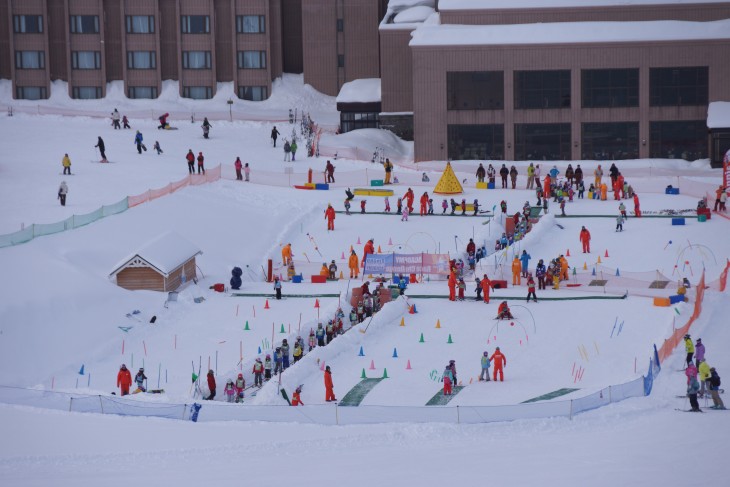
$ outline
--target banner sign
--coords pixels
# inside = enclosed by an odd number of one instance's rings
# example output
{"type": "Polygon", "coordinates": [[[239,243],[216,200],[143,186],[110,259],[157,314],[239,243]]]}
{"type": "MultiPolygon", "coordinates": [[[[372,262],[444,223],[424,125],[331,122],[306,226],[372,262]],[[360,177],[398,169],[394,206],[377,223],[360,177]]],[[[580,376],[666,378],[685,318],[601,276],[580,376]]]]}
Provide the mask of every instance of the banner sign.
{"type": "Polygon", "coordinates": [[[447,254],[369,254],[366,259],[364,269],[364,274],[439,274],[448,275],[449,271],[449,259],[447,254]]]}
{"type": "Polygon", "coordinates": [[[730,187],[730,150],[728,150],[725,155],[723,161],[723,187],[727,189],[730,187]]]}

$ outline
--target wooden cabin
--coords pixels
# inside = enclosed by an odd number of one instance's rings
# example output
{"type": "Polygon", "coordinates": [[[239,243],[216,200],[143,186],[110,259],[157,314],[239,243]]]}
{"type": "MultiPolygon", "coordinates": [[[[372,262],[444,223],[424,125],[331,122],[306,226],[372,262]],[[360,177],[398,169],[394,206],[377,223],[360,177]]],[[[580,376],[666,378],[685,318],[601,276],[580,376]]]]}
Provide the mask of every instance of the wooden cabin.
{"type": "Polygon", "coordinates": [[[196,269],[196,256],[201,255],[202,251],[193,244],[176,233],[169,232],[159,236],[146,244],[129,257],[125,259],[110,273],[109,278],[114,277],[118,286],[131,290],[149,290],[165,292],[174,291],[186,282],[197,278],[196,269]]]}

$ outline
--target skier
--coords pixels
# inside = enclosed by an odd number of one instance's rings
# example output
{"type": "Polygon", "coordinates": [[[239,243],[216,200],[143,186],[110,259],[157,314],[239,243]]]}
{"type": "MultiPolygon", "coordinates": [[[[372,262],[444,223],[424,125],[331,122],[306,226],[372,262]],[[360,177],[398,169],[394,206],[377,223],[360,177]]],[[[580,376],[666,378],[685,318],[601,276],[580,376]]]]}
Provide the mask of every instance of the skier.
{"type": "Polygon", "coordinates": [[[391,184],[391,177],[393,169],[393,165],[389,159],[387,157],[384,164],[385,176],[384,184],[391,184]]]}
{"type": "Polygon", "coordinates": [[[274,126],[271,132],[271,138],[273,142],[273,146],[275,149],[277,139],[280,134],[276,127],[277,126],[274,126]]]}
{"type": "Polygon", "coordinates": [[[336,260],[332,260],[329,266],[328,271],[328,277],[333,280],[337,278],[336,274],[337,268],[335,261],[336,260]]]}
{"type": "Polygon", "coordinates": [[[120,124],[120,115],[117,109],[115,108],[113,112],[111,114],[112,121],[112,125],[115,130],[117,129],[121,129],[120,124]]]}
{"type": "Polygon", "coordinates": [[[719,395],[719,391],[721,383],[721,379],[719,375],[714,367],[710,368],[711,375],[709,381],[709,389],[712,397],[713,403],[712,409],[719,409],[723,410],[726,409],[722,400],[719,395]]]}
{"type": "Polygon", "coordinates": [[[694,344],[692,343],[691,336],[687,333],[684,337],[685,348],[686,352],[686,364],[688,365],[692,363],[692,360],[695,350],[694,344]]]}
{"type": "Polygon", "coordinates": [[[200,175],[202,170],[202,174],[205,175],[204,161],[204,157],[201,151],[199,154],[197,158],[198,167],[197,174],[200,175]]]}
{"type": "Polygon", "coordinates": [[[303,347],[301,341],[300,343],[301,337],[299,337],[297,341],[295,343],[293,353],[293,362],[296,363],[302,358],[303,354],[303,347]]]}
{"type": "Polygon", "coordinates": [[[519,258],[515,256],[512,263],[512,276],[513,274],[512,282],[512,286],[516,286],[521,284],[521,277],[520,273],[522,269],[522,265],[519,258]]]}
{"type": "Polygon", "coordinates": [[[634,208],[634,212],[636,217],[641,217],[640,203],[639,200],[638,194],[635,193],[633,196],[634,208]]]}
{"type": "Polygon", "coordinates": [[[207,376],[207,380],[208,386],[210,393],[206,400],[212,400],[215,398],[216,392],[216,384],[214,371],[211,369],[210,371],[209,369],[207,376]]]}
{"type": "Polygon", "coordinates": [[[264,369],[263,362],[262,364],[261,358],[257,357],[252,369],[254,376],[254,385],[262,388],[262,376],[264,369]]]}
{"type": "Polygon", "coordinates": [[[189,174],[194,174],[195,172],[194,164],[195,162],[195,157],[192,150],[190,148],[188,152],[186,155],[186,159],[188,166],[189,174]]]}
{"type": "Polygon", "coordinates": [[[212,127],[207,118],[208,117],[204,117],[204,120],[201,126],[203,131],[203,135],[205,139],[209,139],[209,132],[212,127]]]}
{"type": "Polygon", "coordinates": [[[536,302],[537,302],[535,290],[535,281],[532,275],[532,273],[528,273],[527,278],[528,293],[527,298],[527,302],[531,301],[530,300],[530,296],[532,296],[535,303],[536,302]]]}
{"type": "Polygon", "coordinates": [[[245,179],[246,182],[250,182],[250,170],[249,163],[245,163],[243,170],[245,179]]]}
{"type": "Polygon", "coordinates": [[[384,212],[386,213],[390,213],[391,211],[391,209],[389,199],[387,196],[384,199],[384,206],[385,204],[384,212]]]}
{"type": "Polygon", "coordinates": [[[424,192],[419,201],[420,203],[420,216],[425,216],[427,213],[428,209],[428,193],[424,192]]]}
{"type": "Polygon", "coordinates": [[[527,182],[526,189],[532,189],[534,185],[534,175],[535,169],[533,163],[530,163],[527,169],[527,182]]]}
{"type": "Polygon", "coordinates": [[[276,347],[275,351],[274,352],[273,359],[274,367],[273,374],[276,375],[282,372],[282,356],[281,347],[276,347]]]}
{"type": "Polygon", "coordinates": [[[281,300],[282,292],[282,286],[280,281],[278,277],[274,277],[274,289],[276,294],[276,298],[277,300],[281,300]]]}
{"type": "Polygon", "coordinates": [[[294,162],[295,160],[296,150],[297,152],[298,147],[296,141],[297,140],[293,140],[290,145],[291,153],[291,161],[294,162]]]}
{"type": "Polygon", "coordinates": [[[301,395],[302,387],[301,385],[296,388],[292,396],[291,405],[292,406],[297,406],[301,405],[302,406],[304,405],[301,399],[301,395]]]}
{"type": "Polygon", "coordinates": [[[264,377],[265,381],[269,381],[270,380],[272,376],[271,371],[272,373],[272,362],[271,357],[268,353],[265,357],[264,366],[264,377]]]}
{"type": "Polygon", "coordinates": [[[361,214],[365,214],[366,212],[366,205],[367,201],[364,199],[362,199],[360,204],[361,210],[361,214]]]}
{"type": "Polygon", "coordinates": [[[616,232],[622,232],[623,230],[623,221],[624,219],[622,215],[620,213],[617,217],[616,222],[616,232]]]}
{"type": "Polygon", "coordinates": [[[498,314],[496,318],[500,320],[505,319],[514,319],[510,309],[507,303],[507,301],[502,301],[499,306],[498,309],[498,314]]]}
{"type": "MultiPolygon", "coordinates": [[[[458,300],[460,301],[464,301],[464,295],[466,287],[466,285],[463,278],[459,278],[458,283],[458,300]]],[[[406,281],[401,281],[404,282],[406,281]]]]}
{"type": "Polygon", "coordinates": [[[291,160],[291,146],[288,141],[288,140],[285,139],[284,150],[285,155],[284,160],[286,162],[290,162],[291,160]]]}
{"type": "Polygon", "coordinates": [[[442,202],[442,214],[445,214],[448,208],[448,203],[446,199],[443,199],[442,202]]]}
{"type": "Polygon", "coordinates": [[[98,140],[96,145],[94,147],[98,148],[101,156],[101,160],[100,162],[104,163],[108,162],[105,153],[105,144],[103,140],[100,136],[98,136],[98,140]]]}
{"type": "MultiPolygon", "coordinates": [[[[428,202],[428,213],[426,214],[432,215],[434,214],[433,203],[433,199],[429,199],[428,202]]],[[[477,207],[476,204],[477,200],[475,200],[475,212],[477,207]]]]}
{"type": "Polygon", "coordinates": [[[68,187],[66,182],[62,181],[59,187],[58,192],[58,199],[60,200],[61,206],[65,206],[66,202],[66,199],[68,191],[68,187]]]}
{"type": "Polygon", "coordinates": [[[161,129],[167,129],[168,126],[167,119],[169,117],[169,113],[166,113],[157,118],[159,119],[160,125],[158,126],[158,130],[161,129]]]}
{"type": "Polygon", "coordinates": [[[308,351],[310,352],[315,348],[317,344],[317,340],[315,335],[314,330],[310,329],[310,333],[308,339],[308,351]]]}
{"type": "Polygon", "coordinates": [[[589,231],[583,225],[579,235],[580,242],[581,240],[583,253],[590,253],[590,244],[591,236],[589,231]]]}
{"type": "Polygon", "coordinates": [[[233,381],[232,379],[229,379],[226,384],[224,390],[227,400],[228,403],[233,403],[235,399],[235,395],[236,393],[233,381]]]}
{"type": "Polygon", "coordinates": [[[356,279],[359,274],[359,265],[358,258],[355,251],[352,250],[348,260],[348,266],[350,270],[350,279],[356,279]]]}
{"type": "Polygon", "coordinates": [[[164,152],[163,151],[159,143],[159,141],[155,141],[153,148],[157,153],[159,155],[164,152]]]}
{"type": "Polygon", "coordinates": [[[329,159],[326,164],[325,172],[326,174],[326,182],[329,183],[335,183],[334,173],[335,169],[335,167],[331,162],[329,159]]]}
{"type": "Polygon", "coordinates": [[[242,163],[240,159],[240,157],[237,157],[234,163],[234,165],[236,173],[236,180],[240,181],[243,180],[242,173],[242,163]]]}
{"type": "Polygon", "coordinates": [[[373,254],[375,253],[374,244],[374,239],[370,238],[368,241],[364,246],[363,251],[363,257],[361,261],[361,267],[364,267],[367,257],[368,254],[373,254]]]}
{"type": "Polygon", "coordinates": [[[701,388],[700,387],[699,397],[704,397],[705,389],[709,386],[710,372],[710,367],[708,363],[702,358],[698,367],[698,372],[700,384],[701,388]]]}
{"type": "Polygon", "coordinates": [[[451,272],[449,278],[448,277],[449,299],[451,301],[455,301],[456,297],[456,282],[457,284],[456,274],[453,272],[451,272]]]}
{"type": "Polygon", "coordinates": [[[406,200],[409,213],[410,214],[412,214],[414,210],[413,203],[414,203],[415,195],[412,189],[408,187],[408,189],[405,195],[404,194],[404,199],[406,200]]]}
{"type": "Polygon", "coordinates": [[[484,294],[484,302],[489,305],[490,299],[490,287],[493,287],[491,282],[488,278],[486,274],[485,273],[480,283],[482,290],[484,294]]]}
{"type": "Polygon", "coordinates": [[[333,384],[330,366],[326,366],[324,374],[324,381],[326,392],[326,402],[331,402],[336,400],[333,390],[333,384]]]}
{"type": "Polygon", "coordinates": [[[322,323],[318,323],[318,327],[316,331],[317,345],[318,346],[325,346],[325,334],[326,336],[325,330],[323,327],[322,323]]]}
{"type": "Polygon", "coordinates": [[[476,289],[475,287],[476,296],[475,301],[480,301],[482,298],[481,294],[482,292],[481,281],[478,276],[475,279],[476,289]]]}
{"type": "Polygon", "coordinates": [[[506,356],[500,351],[500,347],[496,347],[494,354],[490,357],[490,361],[494,362],[493,380],[496,381],[497,379],[497,375],[499,375],[501,381],[503,381],[503,368],[506,368],[507,363],[506,356]]]}
{"type": "Polygon", "coordinates": [[[239,373],[236,380],[235,384],[236,394],[236,402],[243,402],[244,396],[244,391],[246,386],[244,377],[242,373],[239,373]]]}
{"type": "Polygon", "coordinates": [[[457,370],[456,372],[455,360],[450,360],[449,362],[449,366],[452,376],[453,385],[456,386],[458,385],[457,370]]]}
{"type": "Polygon", "coordinates": [[[122,122],[124,130],[125,129],[131,129],[128,119],[126,115],[125,114],[122,118],[122,122]]]}
{"type": "Polygon", "coordinates": [[[71,162],[69,157],[67,153],[63,157],[62,161],[63,171],[63,175],[71,175],[71,162]]]}
{"type": "Polygon", "coordinates": [[[132,383],[132,379],[131,374],[127,368],[125,364],[122,364],[118,373],[117,380],[117,387],[119,387],[121,396],[129,395],[129,390],[132,383]]]}
{"type": "Polygon", "coordinates": [[[334,209],[331,204],[327,204],[329,205],[325,211],[325,218],[327,221],[327,230],[330,231],[334,231],[335,210],[334,209]]]}
{"type": "Polygon", "coordinates": [[[282,371],[288,369],[290,362],[290,347],[288,343],[287,339],[283,339],[281,347],[280,347],[282,363],[282,371]]]}
{"type": "Polygon", "coordinates": [[[443,396],[452,395],[452,387],[453,379],[451,371],[450,365],[447,365],[443,373],[442,378],[442,382],[444,383],[443,390],[443,396]]]}
{"type": "Polygon", "coordinates": [[[696,377],[692,377],[689,381],[687,389],[687,395],[689,399],[691,407],[690,411],[695,412],[701,412],[697,398],[697,394],[699,390],[700,386],[698,382],[696,377]]]}
{"type": "Polygon", "coordinates": [[[135,382],[137,386],[135,393],[140,392],[146,392],[145,382],[147,378],[144,373],[144,368],[140,368],[134,379],[135,382]]]}
{"type": "Polygon", "coordinates": [[[479,378],[479,381],[491,381],[490,377],[489,370],[491,363],[489,357],[488,351],[484,351],[481,360],[481,370],[479,378]]]}
{"type": "Polygon", "coordinates": [[[283,264],[283,265],[287,265],[292,262],[292,255],[291,243],[288,243],[282,247],[281,253],[283,264]]]}
{"type": "MultiPolygon", "coordinates": [[[[699,367],[700,363],[705,357],[705,347],[702,342],[701,338],[697,338],[695,346],[695,356],[694,356],[697,367],[699,367]]],[[[686,294],[686,289],[684,291],[686,294]]],[[[679,295],[679,290],[678,293],[679,295]]]]}
{"type": "Polygon", "coordinates": [[[522,277],[528,277],[528,270],[529,260],[531,259],[531,255],[527,254],[526,250],[523,250],[521,256],[520,255],[521,267],[522,277]]]}
{"type": "Polygon", "coordinates": [[[146,148],[143,143],[143,136],[141,132],[137,131],[134,139],[134,143],[135,143],[137,148],[138,154],[142,154],[142,149],[146,150],[146,148]]]}

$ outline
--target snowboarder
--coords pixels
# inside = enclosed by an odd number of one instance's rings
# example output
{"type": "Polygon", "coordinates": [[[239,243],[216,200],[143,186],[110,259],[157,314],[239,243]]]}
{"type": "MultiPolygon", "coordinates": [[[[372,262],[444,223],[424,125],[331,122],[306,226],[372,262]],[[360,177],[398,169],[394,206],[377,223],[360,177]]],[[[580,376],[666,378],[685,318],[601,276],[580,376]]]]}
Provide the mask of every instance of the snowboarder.
{"type": "Polygon", "coordinates": [[[327,221],[327,230],[330,231],[334,231],[335,210],[334,209],[331,204],[327,204],[329,205],[325,211],[325,218],[327,221]]]}
{"type": "Polygon", "coordinates": [[[214,371],[211,369],[210,371],[209,369],[207,376],[207,380],[208,386],[210,393],[206,400],[212,400],[215,398],[216,392],[216,384],[214,371]]]}
{"type": "Polygon", "coordinates": [[[207,117],[204,117],[204,120],[201,126],[203,133],[204,138],[207,139],[209,138],[209,133],[212,126],[208,120],[207,117]]]}
{"type": "Polygon", "coordinates": [[[132,383],[132,379],[131,374],[127,368],[125,364],[122,364],[118,373],[117,380],[117,387],[119,387],[121,396],[129,395],[129,390],[132,383]]]}
{"type": "Polygon", "coordinates": [[[186,159],[188,166],[189,174],[194,174],[195,172],[194,164],[195,162],[195,157],[192,150],[190,148],[188,152],[186,155],[186,159]]]}
{"type": "Polygon", "coordinates": [[[125,114],[122,118],[122,122],[124,130],[125,129],[131,129],[128,119],[126,115],[125,114]]]}
{"type": "Polygon", "coordinates": [[[161,129],[167,129],[168,126],[167,119],[169,117],[169,113],[166,113],[157,118],[159,119],[160,125],[158,126],[158,130],[161,129]]]}
{"type": "Polygon", "coordinates": [[[143,136],[141,132],[137,131],[134,139],[134,143],[135,143],[137,148],[138,154],[142,154],[142,149],[146,150],[146,148],[143,143],[143,136]]]}
{"type": "Polygon", "coordinates": [[[240,159],[240,157],[237,157],[234,163],[234,167],[236,172],[236,180],[240,181],[243,180],[242,173],[242,163],[240,159]]]}
{"type": "Polygon", "coordinates": [[[484,351],[481,360],[481,370],[479,378],[479,381],[491,381],[490,377],[489,370],[491,363],[489,357],[488,351],[484,351]]]}
{"type": "Polygon", "coordinates": [[[201,174],[201,170],[203,175],[205,175],[204,160],[205,159],[201,151],[199,154],[197,158],[198,167],[197,174],[201,174]]]}
{"type": "Polygon", "coordinates": [[[98,136],[98,140],[96,145],[94,147],[98,148],[101,156],[101,160],[100,162],[104,163],[108,162],[105,153],[105,144],[103,140],[100,136],[98,136]]]}
{"type": "Polygon", "coordinates": [[[271,132],[271,138],[273,142],[273,147],[275,148],[276,146],[276,142],[279,134],[281,133],[277,130],[276,126],[274,126],[271,132]]]}
{"type": "Polygon", "coordinates": [[[333,384],[330,366],[326,366],[324,374],[324,383],[326,391],[326,402],[332,402],[336,400],[333,389],[333,384]]]}
{"type": "Polygon", "coordinates": [[[159,141],[155,141],[153,148],[157,153],[159,155],[164,152],[163,151],[159,143],[159,141]]]}
{"type": "Polygon", "coordinates": [[[134,379],[134,380],[136,384],[137,388],[134,392],[146,392],[145,382],[147,379],[146,375],[144,373],[144,368],[140,368],[134,379]]]}
{"type": "Polygon", "coordinates": [[[62,161],[63,171],[63,175],[71,175],[71,162],[69,157],[67,153],[63,157],[62,161]]]}
{"type": "Polygon", "coordinates": [[[281,300],[282,292],[282,287],[281,282],[278,277],[274,277],[274,287],[276,298],[277,300],[281,300]]]}
{"type": "Polygon", "coordinates": [[[112,125],[115,130],[117,129],[121,129],[120,124],[120,115],[117,109],[115,108],[113,112],[111,114],[112,121],[112,125]]]}
{"type": "Polygon", "coordinates": [[[500,381],[503,381],[503,368],[506,368],[507,363],[506,356],[500,351],[500,347],[496,347],[494,354],[490,357],[490,361],[494,362],[493,380],[496,381],[499,374],[500,381]]]}
{"type": "Polygon", "coordinates": [[[579,235],[579,239],[582,244],[583,253],[590,253],[590,244],[591,236],[589,231],[583,225],[579,235]]]}
{"type": "Polygon", "coordinates": [[[252,371],[254,375],[254,385],[262,388],[262,376],[264,369],[263,362],[262,364],[261,358],[257,358],[253,366],[252,371]]]}
{"type": "Polygon", "coordinates": [[[68,191],[68,187],[66,182],[62,181],[59,187],[58,192],[58,199],[60,200],[61,206],[65,206],[66,202],[66,199],[68,191]]]}

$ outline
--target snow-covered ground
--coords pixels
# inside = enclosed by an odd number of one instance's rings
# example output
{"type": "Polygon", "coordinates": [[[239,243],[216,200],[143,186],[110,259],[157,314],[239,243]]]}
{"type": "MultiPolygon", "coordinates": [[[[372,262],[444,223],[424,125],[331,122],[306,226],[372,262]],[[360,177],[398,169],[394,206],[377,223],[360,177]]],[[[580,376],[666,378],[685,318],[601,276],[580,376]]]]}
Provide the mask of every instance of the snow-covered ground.
{"type": "MultiPolygon", "coordinates": [[[[375,147],[386,147],[386,155],[398,163],[391,207],[408,187],[431,194],[445,163],[412,164],[412,146],[375,130],[322,138],[322,144],[339,153],[335,182],[329,191],[300,191],[289,186],[302,183],[310,166],[319,182],[327,158],[307,158],[303,152],[290,167],[268,139],[274,123],[286,137],[292,126],[272,121],[215,121],[210,140],[203,140],[199,125],[180,121],[178,131],[157,131],[155,117],[132,118],[133,131],[114,131],[103,118],[20,114],[0,118],[5,156],[0,163],[0,193],[4,204],[0,232],[9,233],[31,223],[52,223],[186,177],[186,149],[204,152],[208,169],[224,163],[223,180],[186,188],[74,230],[37,238],[25,244],[0,249],[0,296],[0,385],[105,395],[114,390],[119,364],[146,369],[150,387],[164,387],[166,394],[134,399],[175,404],[191,401],[191,367],[216,370],[220,399],[225,381],[242,370],[249,379],[252,360],[286,337],[291,342],[333,314],[348,290],[363,283],[346,279],[325,284],[284,284],[284,294],[341,294],[341,298],[302,298],[266,302],[265,297],[233,297],[208,289],[216,282],[228,283],[232,266],[245,268],[242,293],[272,293],[260,276],[269,257],[282,275],[280,246],[292,243],[297,270],[307,278],[333,259],[346,276],[350,246],[360,255],[367,238],[384,252],[439,252],[461,257],[469,237],[491,250],[503,229],[503,217],[411,217],[408,223],[393,215],[359,215],[360,196],[354,199],[352,216],[337,214],[335,232],[327,232],[322,213],[328,202],[341,211],[345,191],[382,177],[382,167],[369,161],[375,147]],[[165,307],[166,293],[121,290],[108,276],[118,262],[155,237],[172,229],[204,251],[197,261],[203,276],[165,307]],[[143,131],[148,148],[158,139],[166,152],[137,154],[131,140],[135,129],[143,131]],[[252,165],[252,183],[230,180],[236,155],[252,165]],[[103,136],[111,164],[96,164],[96,137],[103,136]],[[56,189],[66,179],[70,189],[66,208],[57,204],[56,189]],[[70,155],[74,176],[61,176],[61,156],[70,155]],[[424,170],[431,182],[420,182],[424,170]]],[[[0,480],[12,485],[79,485],[172,482],[187,486],[200,481],[248,481],[263,485],[281,484],[283,474],[303,485],[443,484],[453,479],[531,485],[540,482],[569,485],[637,485],[655,481],[674,486],[687,480],[688,452],[702,452],[703,481],[723,483],[722,459],[730,419],[724,411],[695,415],[673,411],[685,408],[682,349],[665,363],[651,397],[632,399],[573,417],[474,425],[415,423],[333,426],[300,423],[240,422],[191,422],[72,413],[14,405],[0,405],[0,424],[6,441],[0,444],[0,480]]],[[[621,234],[614,231],[618,202],[577,200],[567,205],[568,218],[555,218],[556,203],[523,242],[482,262],[477,271],[510,280],[508,289],[495,291],[491,304],[411,297],[419,312],[410,315],[401,301],[388,304],[365,332],[365,324],[310,354],[283,375],[281,385],[290,391],[303,383],[303,410],[325,407],[321,361],[332,367],[336,394],[340,399],[359,382],[362,368],[370,378],[389,375],[364,398],[363,407],[421,408],[442,386],[432,378],[453,358],[465,388],[447,407],[511,405],[566,387],[579,390],[556,400],[575,398],[644,375],[652,349],[691,316],[693,302],[666,308],[652,306],[652,296],[674,294],[674,282],[663,292],[647,288],[658,275],[697,281],[704,268],[708,282],[715,282],[729,255],[730,222],[718,216],[703,224],[689,218],[683,227],[662,218],[629,219],[621,234]],[[526,305],[513,300],[514,322],[494,322],[499,297],[526,296],[525,284],[512,288],[509,267],[514,253],[531,253],[530,266],[566,253],[578,280],[597,267],[609,282],[605,288],[579,287],[540,291],[537,298],[630,295],[626,300],[547,301],[526,305]],[[499,346],[508,358],[505,383],[478,383],[480,355],[499,346]],[[583,225],[592,232],[591,254],[582,254],[577,234],[583,225]],[[576,381],[575,366],[585,370],[576,381]]],[[[693,209],[702,190],[719,183],[721,174],[706,162],[643,160],[616,163],[640,195],[643,212],[693,209]],[[663,194],[667,183],[684,188],[678,197],[663,194]]],[[[730,341],[724,322],[730,310],[727,294],[708,289],[703,313],[691,332],[708,346],[707,361],[723,375],[730,374],[730,358],[719,353],[730,341]]],[[[489,211],[505,199],[512,214],[534,198],[532,190],[474,190],[475,161],[453,163],[468,202],[476,198],[489,211]]],[[[287,77],[274,91],[278,111],[299,101],[336,121],[333,98],[319,97],[287,77]]],[[[284,403],[273,381],[245,403],[274,409],[284,403]]],[[[408,295],[446,295],[444,280],[410,285],[408,295]]],[[[116,100],[89,104],[88,110],[105,114],[115,106],[135,108],[116,100]]],[[[383,198],[367,197],[367,212],[382,212],[383,198]]],[[[579,161],[586,174],[588,182],[598,161],[579,161]]],[[[213,101],[196,106],[197,118],[216,107],[213,101]]],[[[472,276],[467,282],[467,297],[474,299],[472,276]]],[[[78,106],[58,102],[59,110],[78,106]]],[[[527,161],[515,164],[523,174],[527,161]]]]}

